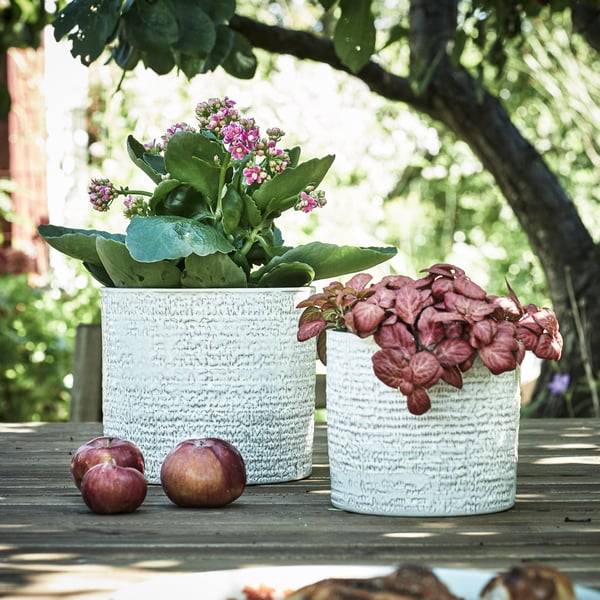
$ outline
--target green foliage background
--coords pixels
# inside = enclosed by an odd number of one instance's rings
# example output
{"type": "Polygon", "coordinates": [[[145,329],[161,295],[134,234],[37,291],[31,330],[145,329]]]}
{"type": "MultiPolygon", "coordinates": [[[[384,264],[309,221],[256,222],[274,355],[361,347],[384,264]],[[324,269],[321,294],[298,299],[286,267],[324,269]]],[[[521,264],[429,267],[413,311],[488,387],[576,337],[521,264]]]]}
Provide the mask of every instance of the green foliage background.
{"type": "MultiPolygon", "coordinates": [[[[145,141],[152,127],[165,129],[165,102],[181,104],[183,118],[197,102],[229,88],[254,98],[250,108],[270,111],[271,116],[289,115],[285,107],[304,105],[309,112],[319,109],[319,94],[334,93],[341,104],[354,105],[364,120],[372,119],[367,139],[357,139],[353,148],[339,147],[336,127],[347,128],[354,123],[329,123],[325,131],[301,116],[298,123],[258,120],[266,126],[282,124],[290,145],[301,143],[306,157],[332,151],[340,154],[324,184],[332,201],[325,212],[287,224],[294,245],[318,238],[355,244],[355,239],[340,239],[360,228],[363,243],[393,244],[400,248],[399,260],[390,265],[393,271],[412,274],[436,261],[456,261],[491,293],[505,293],[505,277],[521,298],[549,304],[543,273],[518,222],[490,176],[466,146],[441,127],[401,105],[376,98],[346,76],[302,65],[310,73],[304,97],[294,97],[277,88],[278,74],[301,62],[257,51],[257,74],[253,80],[240,82],[220,70],[188,81],[182,73],[151,77],[141,64],[128,74],[118,91],[121,74],[115,65],[90,67],[91,97],[87,124],[91,143],[99,143],[105,150],[90,157],[90,176],[107,176],[132,185],[135,168],[129,165],[123,141],[130,132],[145,141]],[[409,113],[444,141],[434,150],[415,143],[409,158],[402,153],[378,158],[380,167],[394,182],[379,196],[373,191],[378,176],[364,159],[398,131],[398,122],[409,113]],[[363,201],[345,205],[361,189],[363,201]],[[263,91],[272,82],[271,93],[263,91]]],[[[600,241],[600,189],[596,183],[600,162],[592,138],[600,128],[596,98],[600,97],[600,57],[576,36],[570,36],[566,14],[558,12],[532,21],[536,33],[506,40],[497,61],[482,62],[483,55],[490,58],[495,41],[486,36],[486,45],[464,43],[463,60],[475,70],[484,68],[486,85],[504,102],[515,124],[542,154],[576,204],[583,219],[596,241],[600,241]]],[[[0,276],[0,420],[58,420],[68,418],[69,381],[76,324],[98,320],[98,290],[92,285],[72,291],[62,287],[31,287],[24,276],[0,276]]],[[[238,11],[274,24],[297,23],[299,27],[310,27],[322,13],[315,3],[273,3],[268,7],[240,1],[238,11]]],[[[31,12],[21,22],[37,24],[19,29],[16,12],[3,20],[2,39],[16,39],[18,46],[35,45],[40,14],[31,12]]],[[[408,63],[405,45],[391,44],[381,52],[401,68],[408,63]]],[[[390,32],[399,12],[384,7],[380,16],[390,32]]],[[[27,0],[11,1],[11,6],[30,11],[38,3],[27,0]]],[[[403,21],[399,18],[396,31],[402,32],[403,21]]],[[[378,48],[387,41],[378,39],[378,48]]],[[[327,29],[327,19],[319,24],[327,29]]]]}
{"type": "Polygon", "coordinates": [[[0,275],[0,421],[51,421],[68,419],[74,344],[77,325],[81,323],[99,322],[99,292],[88,277],[88,286],[70,291],[55,287],[40,287],[29,284],[28,275],[0,275]]]}

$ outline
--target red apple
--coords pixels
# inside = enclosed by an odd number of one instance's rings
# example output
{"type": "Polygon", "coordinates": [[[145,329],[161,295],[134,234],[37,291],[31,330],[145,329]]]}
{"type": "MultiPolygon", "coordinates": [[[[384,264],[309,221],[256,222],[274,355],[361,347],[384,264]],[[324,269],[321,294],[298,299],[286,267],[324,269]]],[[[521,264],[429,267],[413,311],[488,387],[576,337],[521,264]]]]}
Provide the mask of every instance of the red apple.
{"type": "Polygon", "coordinates": [[[83,500],[92,511],[99,514],[129,513],[135,511],[142,503],[146,496],[148,485],[144,475],[138,470],[132,467],[125,467],[117,465],[113,458],[108,461],[94,465],[84,475],[81,482],[81,492],[83,500]]]}
{"type": "Polygon", "coordinates": [[[171,450],[163,462],[160,475],[162,487],[170,500],[177,505],[184,507],[218,507],[223,506],[237,499],[244,491],[246,482],[246,471],[243,459],[238,450],[229,442],[215,438],[202,438],[182,441],[171,450]]]}
{"type": "Polygon", "coordinates": [[[125,467],[133,467],[143,474],[145,466],[142,453],[138,447],[132,442],[115,437],[102,436],[91,440],[77,449],[72,458],[71,463],[71,472],[76,485],[80,490],[82,479],[88,469],[97,464],[105,462],[113,458],[117,465],[125,467]]]}

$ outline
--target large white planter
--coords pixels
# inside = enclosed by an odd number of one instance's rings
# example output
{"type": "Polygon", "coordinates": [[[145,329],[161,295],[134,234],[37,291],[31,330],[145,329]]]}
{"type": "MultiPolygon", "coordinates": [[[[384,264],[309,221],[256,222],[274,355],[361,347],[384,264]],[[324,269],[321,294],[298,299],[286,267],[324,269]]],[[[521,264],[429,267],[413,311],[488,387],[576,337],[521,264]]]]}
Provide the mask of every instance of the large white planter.
{"type": "Polygon", "coordinates": [[[280,482],[304,478],[311,473],[315,391],[315,344],[297,342],[296,334],[300,310],[295,306],[312,292],[311,288],[247,289],[131,289],[103,288],[102,294],[103,370],[103,434],[129,439],[139,446],[146,460],[146,475],[150,483],[160,483],[160,468],[166,454],[180,441],[194,437],[218,437],[235,444],[245,460],[249,484],[280,482]]]}
{"type": "Polygon", "coordinates": [[[490,513],[509,509],[515,503],[517,453],[520,400],[518,370],[494,376],[479,361],[465,374],[463,388],[459,390],[442,382],[429,390],[432,407],[425,415],[416,416],[407,411],[405,396],[384,384],[373,374],[371,357],[378,348],[372,338],[362,339],[350,333],[327,331],[327,389],[328,445],[331,476],[331,499],[334,506],[353,512],[405,516],[446,516],[490,513]]]}

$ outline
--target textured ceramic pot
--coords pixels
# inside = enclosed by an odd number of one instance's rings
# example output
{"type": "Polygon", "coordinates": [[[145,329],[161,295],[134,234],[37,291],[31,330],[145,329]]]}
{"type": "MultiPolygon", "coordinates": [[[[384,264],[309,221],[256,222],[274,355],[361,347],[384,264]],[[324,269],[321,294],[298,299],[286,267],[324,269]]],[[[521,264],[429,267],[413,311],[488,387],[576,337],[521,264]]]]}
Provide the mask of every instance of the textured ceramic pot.
{"type": "Polygon", "coordinates": [[[425,415],[413,415],[406,409],[406,398],[398,391],[383,384],[373,373],[371,357],[378,348],[372,338],[362,339],[350,333],[329,331],[327,335],[327,390],[328,446],[331,476],[331,499],[334,506],[350,511],[373,514],[407,516],[447,516],[480,514],[508,510],[515,502],[520,393],[518,370],[494,376],[479,361],[463,376],[464,386],[459,390],[442,382],[429,390],[432,407],[425,415]]]}
{"type": "Polygon", "coordinates": [[[182,440],[195,437],[219,437],[235,445],[245,460],[249,484],[280,482],[304,478],[311,473],[315,393],[315,345],[297,342],[296,333],[300,310],[295,306],[312,292],[312,288],[240,289],[137,289],[103,288],[102,294],[103,370],[103,433],[135,441],[145,456],[148,482],[159,483],[160,466],[169,450],[182,440]]]}

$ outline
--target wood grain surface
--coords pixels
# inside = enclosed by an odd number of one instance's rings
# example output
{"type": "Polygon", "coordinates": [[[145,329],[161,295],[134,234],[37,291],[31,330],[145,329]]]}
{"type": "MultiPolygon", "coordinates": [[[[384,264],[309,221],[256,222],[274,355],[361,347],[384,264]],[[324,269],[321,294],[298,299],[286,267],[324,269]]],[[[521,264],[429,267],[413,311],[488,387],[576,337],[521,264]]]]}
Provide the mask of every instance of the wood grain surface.
{"type": "Polygon", "coordinates": [[[134,514],[100,516],[89,512],[70,477],[69,465],[72,453],[84,442],[101,434],[101,423],[0,424],[0,596],[19,598],[108,598],[125,583],[142,582],[161,574],[191,572],[264,565],[331,564],[396,565],[407,562],[430,566],[501,570],[525,561],[541,562],[564,570],[576,583],[600,590],[600,420],[522,420],[521,424],[516,507],[504,512],[478,516],[441,518],[383,517],[354,514],[335,509],[330,505],[325,425],[317,425],[312,476],[304,481],[247,487],[240,500],[222,509],[182,509],[171,504],[159,486],[150,486],[146,501],[134,514]]]}

